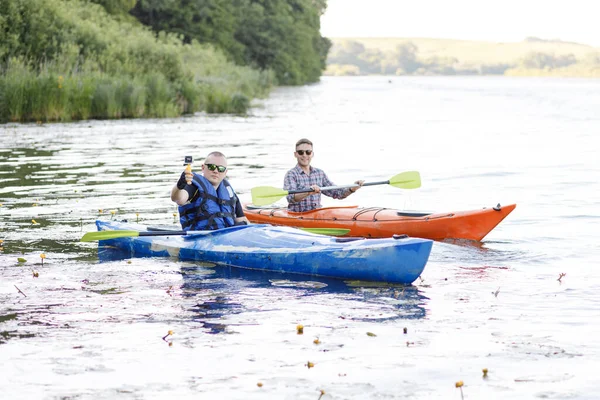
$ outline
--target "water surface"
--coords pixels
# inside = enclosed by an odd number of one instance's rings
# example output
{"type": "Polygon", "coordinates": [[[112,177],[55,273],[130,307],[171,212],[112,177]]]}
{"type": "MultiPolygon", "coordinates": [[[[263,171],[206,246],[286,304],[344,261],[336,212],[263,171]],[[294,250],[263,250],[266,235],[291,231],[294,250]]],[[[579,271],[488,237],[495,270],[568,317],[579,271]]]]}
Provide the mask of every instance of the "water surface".
{"type": "Polygon", "coordinates": [[[461,381],[464,399],[597,398],[600,384],[593,371],[600,367],[600,344],[597,317],[600,311],[600,285],[598,233],[600,199],[598,151],[600,81],[580,79],[542,79],[478,77],[324,78],[320,84],[297,88],[280,88],[254,108],[249,118],[201,115],[162,120],[86,121],[67,124],[4,125],[0,127],[0,288],[0,388],[4,399],[157,399],[161,398],[302,399],[343,399],[386,398],[411,399],[461,399],[456,381],[461,381]],[[95,229],[94,219],[124,219],[177,226],[169,193],[182,170],[183,156],[192,154],[198,162],[211,150],[223,151],[229,158],[229,179],[244,201],[250,201],[250,188],[261,185],[281,187],[286,170],[294,166],[294,142],[306,136],[316,144],[313,165],[324,169],[337,185],[358,180],[381,181],[403,171],[420,170],[424,186],[417,190],[403,190],[384,185],[365,188],[343,201],[324,199],[324,205],[351,204],[425,211],[456,211],[516,203],[518,208],[479,244],[436,242],[424,274],[412,285],[399,287],[265,273],[161,259],[123,259],[99,251],[96,243],[79,243],[82,234],[95,229]],[[296,334],[297,324],[304,325],[304,335],[296,334]]]}

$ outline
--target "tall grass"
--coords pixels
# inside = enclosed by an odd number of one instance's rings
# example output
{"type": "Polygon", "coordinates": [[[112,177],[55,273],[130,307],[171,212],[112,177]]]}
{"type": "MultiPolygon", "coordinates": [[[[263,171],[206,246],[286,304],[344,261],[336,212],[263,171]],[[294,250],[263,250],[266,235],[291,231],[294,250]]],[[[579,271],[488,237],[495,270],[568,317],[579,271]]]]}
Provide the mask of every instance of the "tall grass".
{"type": "Polygon", "coordinates": [[[274,74],[270,71],[260,71],[232,64],[223,53],[210,46],[193,43],[185,46],[177,36],[165,34],[155,35],[135,21],[111,16],[100,6],[84,0],[8,0],[8,6],[0,11],[0,122],[51,121],[65,121],[93,118],[102,119],[152,117],[171,117],[200,111],[245,114],[252,98],[265,96],[275,82],[274,74]]]}

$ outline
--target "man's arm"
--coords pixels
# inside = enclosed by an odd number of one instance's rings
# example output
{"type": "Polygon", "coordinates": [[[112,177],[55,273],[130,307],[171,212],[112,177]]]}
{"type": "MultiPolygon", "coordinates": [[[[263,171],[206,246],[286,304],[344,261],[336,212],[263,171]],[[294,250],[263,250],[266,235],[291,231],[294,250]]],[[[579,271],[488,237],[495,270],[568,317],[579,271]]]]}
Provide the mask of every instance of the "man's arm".
{"type": "MultiPolygon", "coordinates": [[[[295,190],[299,188],[299,180],[297,175],[294,170],[289,170],[286,174],[284,178],[284,190],[290,191],[291,190],[295,190]]],[[[313,194],[321,192],[317,185],[313,185],[309,187],[312,187],[314,191],[312,192],[289,194],[286,197],[288,203],[297,203],[303,200],[313,194]]]]}
{"type": "MultiPolygon", "coordinates": [[[[342,199],[348,196],[351,192],[347,189],[334,189],[332,190],[327,190],[322,192],[322,194],[335,199],[342,199]]],[[[324,172],[322,172],[321,187],[336,186],[328,177],[324,172]]]]}
{"type": "MultiPolygon", "coordinates": [[[[343,199],[354,193],[364,185],[364,180],[360,180],[355,182],[359,187],[353,188],[328,190],[321,192],[325,195],[337,199],[343,199]]],[[[322,187],[331,186],[335,186],[335,184],[329,180],[326,174],[323,173],[322,187]]]]}
{"type": "Polygon", "coordinates": [[[171,200],[173,201],[180,206],[181,206],[187,203],[189,199],[189,194],[186,188],[182,189],[179,189],[176,184],[172,189],[171,194],[171,200]]]}
{"type": "Polygon", "coordinates": [[[250,224],[250,221],[246,218],[243,209],[238,196],[237,201],[237,202],[235,206],[235,220],[236,224],[241,222],[245,222],[246,224],[250,224]]]}
{"type": "Polygon", "coordinates": [[[193,175],[191,171],[186,169],[181,175],[176,185],[172,188],[171,195],[171,200],[180,206],[181,206],[187,203],[189,199],[191,199],[193,195],[196,190],[195,186],[186,184],[188,181],[191,182],[193,178],[193,175]]]}

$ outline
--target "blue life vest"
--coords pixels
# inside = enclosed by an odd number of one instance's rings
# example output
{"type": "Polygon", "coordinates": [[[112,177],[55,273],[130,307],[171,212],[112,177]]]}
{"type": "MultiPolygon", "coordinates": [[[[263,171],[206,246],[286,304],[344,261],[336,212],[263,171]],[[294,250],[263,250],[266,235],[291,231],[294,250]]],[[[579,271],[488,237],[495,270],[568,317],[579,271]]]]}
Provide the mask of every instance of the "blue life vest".
{"type": "Polygon", "coordinates": [[[237,198],[233,190],[227,180],[222,181],[217,190],[212,185],[204,176],[194,173],[194,177],[192,183],[198,189],[198,195],[194,201],[179,207],[180,222],[183,230],[215,230],[235,225],[235,207],[237,203],[237,198]]]}

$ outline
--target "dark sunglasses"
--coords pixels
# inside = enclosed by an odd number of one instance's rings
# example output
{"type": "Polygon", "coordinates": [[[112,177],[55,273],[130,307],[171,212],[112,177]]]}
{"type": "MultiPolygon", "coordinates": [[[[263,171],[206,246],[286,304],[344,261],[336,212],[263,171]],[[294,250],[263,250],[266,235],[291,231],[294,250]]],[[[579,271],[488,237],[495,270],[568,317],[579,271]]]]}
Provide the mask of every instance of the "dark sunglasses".
{"type": "Polygon", "coordinates": [[[297,150],[296,153],[301,156],[305,154],[306,153],[307,155],[311,155],[313,151],[311,150],[297,150]]]}
{"type": "Polygon", "coordinates": [[[222,173],[226,171],[227,167],[219,165],[213,164],[203,164],[211,171],[219,170],[217,171],[220,173],[222,173]]]}

